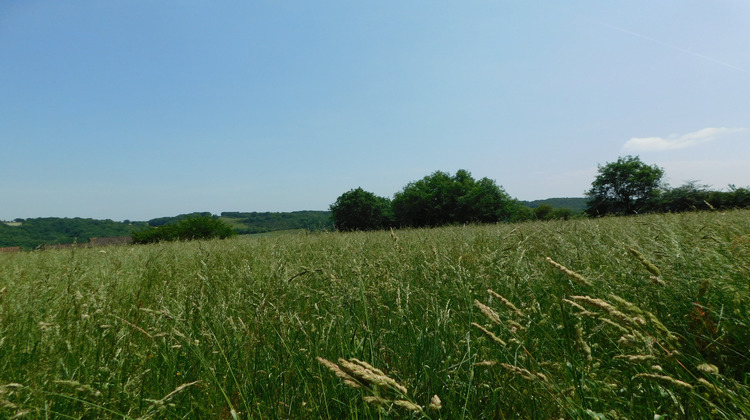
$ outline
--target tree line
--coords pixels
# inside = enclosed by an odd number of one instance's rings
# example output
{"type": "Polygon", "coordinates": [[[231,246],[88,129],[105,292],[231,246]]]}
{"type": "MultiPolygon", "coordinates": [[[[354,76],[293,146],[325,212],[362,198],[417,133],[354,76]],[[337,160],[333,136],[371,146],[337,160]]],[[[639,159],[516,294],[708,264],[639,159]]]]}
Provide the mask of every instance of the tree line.
{"type": "Polygon", "coordinates": [[[567,209],[551,209],[547,205],[533,210],[510,196],[493,180],[486,178],[475,180],[468,171],[461,169],[453,175],[445,172],[437,171],[417,181],[411,182],[394,195],[392,199],[378,196],[359,187],[342,194],[330,207],[333,223],[337,229],[346,231],[357,230],[372,230],[396,227],[434,227],[450,224],[513,222],[535,218],[537,213],[550,217],[556,212],[555,217],[570,217],[574,213],[567,209]]]}
{"type": "Polygon", "coordinates": [[[711,190],[708,185],[702,185],[695,181],[689,181],[681,186],[673,188],[664,182],[665,169],[644,163],[636,156],[624,156],[613,162],[598,166],[598,175],[592,183],[592,187],[586,192],[587,202],[586,213],[590,216],[621,215],[661,212],[680,212],[694,210],[715,210],[750,207],[750,190],[730,185],[728,191],[711,190]]]}
{"type": "Polygon", "coordinates": [[[0,247],[19,246],[24,249],[34,249],[45,244],[63,244],[75,241],[79,243],[86,243],[93,237],[114,237],[131,235],[134,230],[147,226],[145,222],[118,222],[110,220],[101,220],[85,218],[61,218],[48,217],[44,218],[15,219],[14,225],[10,226],[4,223],[0,223],[0,247]]]}
{"type": "Polygon", "coordinates": [[[583,213],[564,207],[554,207],[544,202],[533,209],[508,195],[495,181],[487,178],[475,180],[467,170],[458,170],[454,176],[442,171],[437,171],[417,181],[411,182],[391,198],[378,196],[359,187],[343,194],[329,207],[335,228],[342,231],[373,230],[397,227],[433,227],[452,224],[511,222],[529,220],[569,219],[573,217],[635,214],[653,212],[677,212],[703,209],[708,210],[750,207],[750,190],[733,186],[727,191],[716,191],[692,181],[674,189],[663,181],[664,169],[643,163],[639,157],[625,156],[614,162],[599,166],[597,175],[586,195],[585,207],[583,213]]]}

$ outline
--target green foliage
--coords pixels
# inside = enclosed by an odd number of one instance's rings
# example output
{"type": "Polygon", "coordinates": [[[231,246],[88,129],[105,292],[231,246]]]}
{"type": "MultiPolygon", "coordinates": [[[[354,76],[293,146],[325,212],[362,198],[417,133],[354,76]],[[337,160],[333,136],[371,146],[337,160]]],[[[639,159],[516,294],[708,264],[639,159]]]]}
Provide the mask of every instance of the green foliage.
{"type": "Polygon", "coordinates": [[[344,233],[330,232],[268,238],[237,237],[222,241],[163,243],[147,246],[0,255],[0,418],[170,419],[293,418],[315,419],[370,418],[492,419],[515,418],[741,419],[750,417],[750,360],[748,353],[750,314],[750,210],[486,225],[344,233]],[[354,390],[318,360],[363,360],[408,390],[400,393],[374,383],[354,390]],[[372,396],[420,404],[421,414],[389,402],[374,405],[372,396]],[[547,262],[547,256],[586,279],[588,286],[547,262]],[[440,411],[427,407],[435,394],[442,401],[440,411]],[[495,312],[499,323],[487,316],[478,302],[495,312]],[[491,332],[504,346],[476,326],[491,332]]]}
{"type": "Polygon", "coordinates": [[[733,185],[729,185],[729,191],[725,192],[721,191],[710,191],[707,200],[715,209],[733,209],[746,208],[750,207],[750,188],[747,187],[743,188],[738,188],[733,185]]]}
{"type": "Polygon", "coordinates": [[[231,225],[240,234],[253,234],[285,230],[293,230],[304,229],[310,231],[328,230],[333,228],[330,211],[296,211],[294,212],[221,212],[221,219],[231,225]]]}
{"type": "Polygon", "coordinates": [[[143,230],[134,232],[132,236],[133,242],[141,244],[167,241],[184,240],[207,239],[218,238],[223,239],[232,236],[236,234],[232,228],[224,222],[216,218],[201,215],[181,219],[175,223],[155,227],[151,226],[143,230]]]}
{"type": "Polygon", "coordinates": [[[100,220],[81,218],[31,218],[27,219],[16,219],[20,225],[9,226],[0,222],[0,247],[19,246],[24,249],[29,250],[34,249],[44,244],[67,244],[75,242],[82,243],[88,242],[91,237],[105,237],[128,236],[136,229],[143,227],[146,223],[140,222],[128,223],[109,220],[100,220]]]}
{"type": "Polygon", "coordinates": [[[529,201],[521,201],[521,203],[533,209],[538,207],[543,204],[547,204],[554,208],[566,208],[572,211],[573,214],[585,212],[587,199],[582,197],[565,197],[563,198],[552,198],[529,201]]]}
{"type": "Polygon", "coordinates": [[[490,223],[513,220],[521,204],[510,197],[492,180],[485,178],[476,181],[468,171],[460,170],[453,176],[440,170],[417,181],[409,183],[403,190],[395,194],[392,204],[395,221],[398,225],[415,227],[436,226],[459,223],[490,223]]]}
{"type": "Polygon", "coordinates": [[[361,188],[357,188],[349,191],[338,197],[335,203],[330,206],[331,216],[336,229],[343,231],[365,230],[374,230],[386,228],[392,226],[391,203],[389,199],[377,196],[370,192],[365,191],[361,188]]]}
{"type": "Polygon", "coordinates": [[[709,195],[708,185],[700,185],[694,181],[690,181],[679,187],[667,189],[660,194],[658,198],[658,210],[666,212],[678,212],[692,210],[709,210],[710,206],[707,202],[709,195]]]}
{"type": "Polygon", "coordinates": [[[549,204],[543,203],[534,208],[533,211],[534,219],[539,220],[568,220],[575,217],[581,217],[579,212],[577,213],[570,209],[565,207],[561,208],[556,208],[549,204]]]}
{"type": "Polygon", "coordinates": [[[598,167],[598,175],[592,184],[592,188],[585,193],[588,199],[586,212],[592,216],[611,214],[628,214],[641,213],[652,209],[658,194],[665,171],[655,165],[649,166],[642,162],[639,157],[625,156],[614,162],[598,167]]]}
{"type": "Polygon", "coordinates": [[[209,212],[192,212],[194,213],[181,214],[177,216],[164,217],[156,218],[152,219],[147,222],[149,226],[157,227],[158,226],[163,226],[169,224],[173,224],[185,219],[197,217],[212,217],[212,214],[209,212]]]}
{"type": "Polygon", "coordinates": [[[659,195],[656,206],[656,211],[667,212],[679,212],[697,210],[720,210],[750,207],[750,190],[743,188],[737,188],[730,185],[730,191],[714,191],[710,190],[708,185],[701,185],[694,181],[690,181],[679,187],[673,188],[665,188],[663,192],[659,195]]]}

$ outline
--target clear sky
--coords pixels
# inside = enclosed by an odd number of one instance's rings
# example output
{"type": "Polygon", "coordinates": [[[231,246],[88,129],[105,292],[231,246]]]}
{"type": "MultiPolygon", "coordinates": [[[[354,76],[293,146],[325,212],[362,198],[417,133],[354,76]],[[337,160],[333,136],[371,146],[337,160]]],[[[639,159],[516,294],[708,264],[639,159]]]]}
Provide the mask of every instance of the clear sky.
{"type": "Polygon", "coordinates": [[[340,195],[356,186],[386,197],[434,171],[469,170],[475,178],[490,177],[518,200],[582,196],[596,175],[597,166],[630,154],[664,168],[671,186],[693,179],[721,190],[729,184],[750,186],[750,4],[747,0],[609,1],[395,1],[261,0],[251,1],[102,1],[0,0],[0,220],[49,216],[142,220],[191,212],[325,210],[340,195]]]}

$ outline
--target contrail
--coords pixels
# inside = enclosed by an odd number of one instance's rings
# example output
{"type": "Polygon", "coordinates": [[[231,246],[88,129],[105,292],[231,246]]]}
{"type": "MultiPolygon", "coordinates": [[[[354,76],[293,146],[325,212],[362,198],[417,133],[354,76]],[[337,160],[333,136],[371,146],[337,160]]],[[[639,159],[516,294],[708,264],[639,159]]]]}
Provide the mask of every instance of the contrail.
{"type": "Polygon", "coordinates": [[[750,74],[750,71],[720,60],[689,50],[649,37],[623,28],[600,22],[596,22],[599,24],[618,31],[644,39],[668,48],[688,54],[714,63],[725,67],[740,71],[744,73],[750,74]]]}

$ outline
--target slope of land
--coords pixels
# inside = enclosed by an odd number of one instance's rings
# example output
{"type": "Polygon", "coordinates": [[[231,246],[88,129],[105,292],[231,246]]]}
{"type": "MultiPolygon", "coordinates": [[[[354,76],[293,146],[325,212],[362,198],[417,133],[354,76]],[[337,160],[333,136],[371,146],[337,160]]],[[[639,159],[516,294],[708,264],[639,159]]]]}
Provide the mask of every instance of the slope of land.
{"type": "Polygon", "coordinates": [[[520,201],[525,205],[531,208],[536,208],[543,204],[546,204],[555,208],[566,208],[578,213],[583,212],[586,208],[587,199],[578,197],[566,197],[564,198],[551,198],[539,200],[527,201],[520,201]]]}
{"type": "Polygon", "coordinates": [[[103,250],[81,249],[0,255],[0,361],[0,417],[121,418],[618,418],[748,418],[750,414],[750,356],[750,210],[420,229],[347,233],[315,232],[306,234],[116,247],[103,250]]]}
{"type": "Polygon", "coordinates": [[[130,235],[134,229],[139,229],[146,226],[146,222],[118,222],[110,220],[101,220],[82,218],[36,218],[26,219],[22,222],[17,222],[12,225],[0,223],[0,247],[13,247],[17,246],[27,250],[36,248],[42,245],[68,244],[73,242],[86,243],[93,237],[116,237],[130,235]]]}

